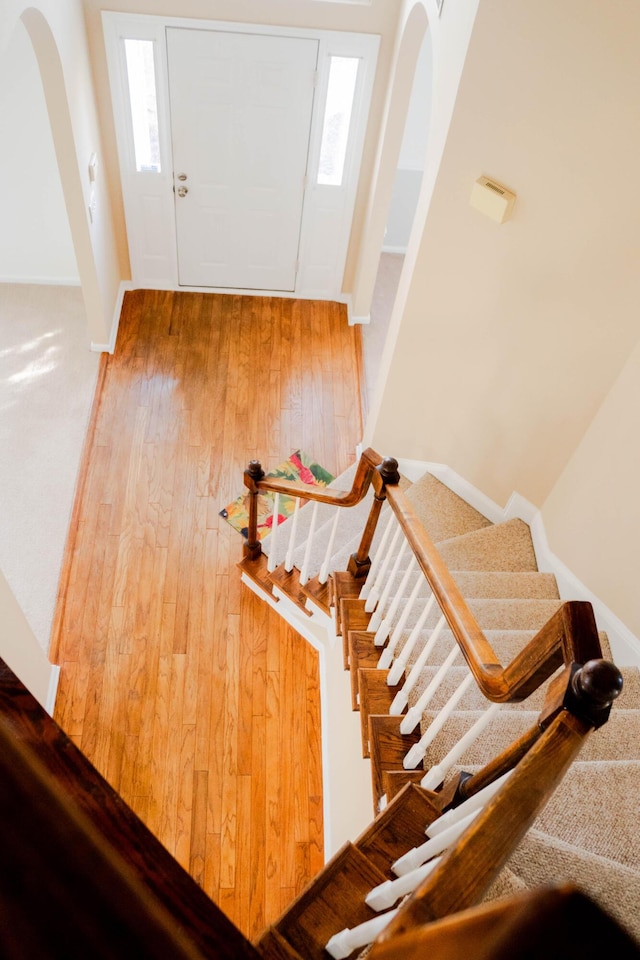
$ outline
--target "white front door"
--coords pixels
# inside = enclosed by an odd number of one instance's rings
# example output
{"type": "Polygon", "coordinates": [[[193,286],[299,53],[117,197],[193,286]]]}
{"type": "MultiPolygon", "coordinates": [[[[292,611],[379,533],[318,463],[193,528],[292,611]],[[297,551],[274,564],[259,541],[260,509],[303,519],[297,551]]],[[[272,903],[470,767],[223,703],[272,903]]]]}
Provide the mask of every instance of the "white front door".
{"type": "Polygon", "coordinates": [[[179,285],[293,291],[295,287],[319,41],[310,39],[175,28],[167,28],[167,38],[179,285]]]}

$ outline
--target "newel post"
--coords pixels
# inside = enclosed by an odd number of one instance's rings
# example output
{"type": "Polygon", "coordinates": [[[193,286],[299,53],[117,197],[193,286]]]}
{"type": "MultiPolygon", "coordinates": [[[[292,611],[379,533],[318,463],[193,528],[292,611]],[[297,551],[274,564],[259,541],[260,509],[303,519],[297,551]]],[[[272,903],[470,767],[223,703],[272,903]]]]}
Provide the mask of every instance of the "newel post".
{"type": "Polygon", "coordinates": [[[364,531],[357,552],[351,555],[348,564],[348,572],[357,578],[365,578],[371,566],[371,561],[369,553],[383,504],[386,498],[386,486],[399,484],[400,478],[397,459],[387,456],[373,471],[374,499],[364,531]]]}
{"type": "Polygon", "coordinates": [[[248,519],[247,538],[243,550],[245,559],[256,560],[261,555],[262,550],[257,530],[257,499],[259,492],[257,484],[264,478],[265,474],[259,460],[252,460],[244,472],[244,482],[249,491],[248,500],[248,519]]]}

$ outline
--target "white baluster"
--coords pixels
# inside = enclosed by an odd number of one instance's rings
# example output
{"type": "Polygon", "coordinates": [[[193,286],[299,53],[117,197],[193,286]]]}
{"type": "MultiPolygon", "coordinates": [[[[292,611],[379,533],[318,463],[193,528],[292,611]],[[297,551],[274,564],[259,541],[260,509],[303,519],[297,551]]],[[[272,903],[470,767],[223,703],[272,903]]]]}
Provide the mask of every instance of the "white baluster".
{"type": "Polygon", "coordinates": [[[386,580],[386,574],[387,570],[395,551],[396,546],[402,532],[402,528],[398,525],[393,536],[390,544],[383,558],[376,575],[374,583],[365,602],[365,611],[371,613],[375,608],[386,580]]]}
{"type": "Polygon", "coordinates": [[[412,732],[419,723],[423,713],[434,695],[443,681],[449,669],[457,658],[460,652],[459,646],[455,643],[453,648],[417,701],[415,705],[411,707],[402,721],[400,729],[402,734],[408,734],[412,732]]]}
{"type": "Polygon", "coordinates": [[[429,825],[425,832],[430,839],[434,837],[455,823],[465,818],[474,811],[482,809],[499,790],[514,771],[510,770],[482,789],[458,806],[447,811],[429,825]]]}
{"type": "Polygon", "coordinates": [[[404,630],[405,626],[419,593],[421,587],[425,582],[420,572],[418,578],[411,593],[395,628],[392,633],[389,642],[382,652],[377,665],[378,669],[385,669],[390,666],[393,659],[393,655],[404,630]]]}
{"type": "Polygon", "coordinates": [[[416,624],[413,628],[400,654],[395,659],[391,667],[387,682],[390,686],[396,685],[400,680],[417,641],[427,619],[436,601],[435,595],[432,594],[428,600],[416,624]]]}
{"type": "Polygon", "coordinates": [[[451,715],[461,698],[474,681],[473,675],[469,673],[458,687],[442,709],[434,719],[419,741],[411,747],[403,761],[404,769],[415,769],[424,758],[428,748],[451,715]]]}
{"type": "Polygon", "coordinates": [[[299,580],[301,586],[303,586],[309,581],[309,564],[315,529],[319,503],[314,501],[310,527],[305,547],[304,557],[299,580]]]}
{"type": "Polygon", "coordinates": [[[494,703],[459,741],[439,764],[433,766],[421,780],[421,786],[427,789],[435,790],[440,785],[451,768],[463,754],[475,741],[489,724],[500,708],[500,703],[494,703]]]}
{"type": "Polygon", "coordinates": [[[270,544],[270,549],[267,567],[268,572],[273,572],[277,564],[277,549],[276,551],[279,511],[280,495],[277,491],[274,498],[270,544]]]}
{"type": "Polygon", "coordinates": [[[366,946],[374,941],[390,922],[397,913],[397,908],[371,919],[353,928],[346,928],[333,936],[326,945],[325,950],[336,960],[342,960],[347,957],[356,949],[366,946]]]}
{"type": "MultiPolygon", "coordinates": [[[[405,594],[408,583],[417,566],[417,560],[413,556],[403,576],[401,583],[389,608],[376,632],[374,639],[375,646],[383,646],[391,630],[391,626],[399,605],[405,594]]],[[[405,606],[403,613],[406,623],[406,618],[410,609],[410,597],[408,602],[405,606]]],[[[414,588],[416,596],[420,585],[420,578],[414,588]]]]}
{"type": "Polygon", "coordinates": [[[300,503],[300,499],[296,497],[294,512],[290,531],[288,547],[285,560],[285,571],[290,573],[293,568],[293,558],[295,547],[295,543],[300,503]]]}
{"type": "Polygon", "coordinates": [[[385,550],[395,522],[395,515],[391,511],[378,549],[377,550],[366,578],[359,595],[359,599],[366,600],[375,584],[379,567],[387,555],[385,550]]]}
{"type": "Polygon", "coordinates": [[[373,613],[368,625],[367,630],[371,632],[375,632],[381,624],[386,608],[389,596],[408,547],[408,542],[404,538],[390,574],[385,585],[374,613],[373,613]]]}
{"type": "Polygon", "coordinates": [[[323,563],[319,575],[319,583],[324,584],[327,582],[329,574],[329,566],[333,551],[333,547],[337,529],[340,512],[340,508],[336,507],[331,529],[330,537],[327,546],[323,563]]]}
{"type": "Polygon", "coordinates": [[[440,854],[455,842],[463,833],[480,811],[476,810],[461,820],[419,846],[411,849],[394,863],[391,868],[397,876],[402,876],[416,869],[436,855],[440,854]]]}
{"type": "Polygon", "coordinates": [[[401,689],[396,694],[389,710],[390,714],[399,716],[408,702],[408,696],[415,685],[446,623],[443,615],[438,622],[431,636],[417,659],[401,689]]]}
{"type": "Polygon", "coordinates": [[[388,880],[372,889],[365,899],[368,906],[377,911],[388,909],[401,897],[413,892],[434,869],[442,858],[438,857],[395,880],[388,880]]]}

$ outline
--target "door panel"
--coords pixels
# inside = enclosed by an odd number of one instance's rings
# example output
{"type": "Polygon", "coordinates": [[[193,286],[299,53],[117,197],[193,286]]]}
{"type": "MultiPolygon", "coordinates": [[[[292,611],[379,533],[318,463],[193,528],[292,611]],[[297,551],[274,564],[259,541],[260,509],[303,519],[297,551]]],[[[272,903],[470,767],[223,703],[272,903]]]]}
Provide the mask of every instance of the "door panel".
{"type": "Polygon", "coordinates": [[[317,60],[318,40],[168,28],[167,37],[174,173],[187,175],[185,180],[175,179],[175,196],[179,283],[185,285],[294,291],[313,102],[313,83],[317,60]]]}

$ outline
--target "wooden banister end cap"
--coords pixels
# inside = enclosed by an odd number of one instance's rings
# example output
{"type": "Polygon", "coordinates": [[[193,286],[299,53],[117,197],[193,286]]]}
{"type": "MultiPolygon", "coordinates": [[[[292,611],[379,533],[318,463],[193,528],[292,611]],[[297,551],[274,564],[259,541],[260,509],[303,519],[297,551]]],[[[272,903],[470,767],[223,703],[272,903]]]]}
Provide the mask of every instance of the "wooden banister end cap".
{"type": "Polygon", "coordinates": [[[585,697],[598,707],[603,708],[611,705],[620,694],[623,687],[623,677],[617,666],[610,661],[600,659],[587,661],[573,677],[573,685],[574,691],[578,696],[585,697]]]}
{"type": "Polygon", "coordinates": [[[400,474],[398,468],[398,461],[392,457],[385,457],[379,467],[377,468],[381,478],[384,481],[385,485],[397,485],[400,481],[400,474]]]}
{"type": "Polygon", "coordinates": [[[257,482],[263,479],[265,475],[264,471],[259,460],[251,460],[245,472],[256,482],[257,482]]]}

